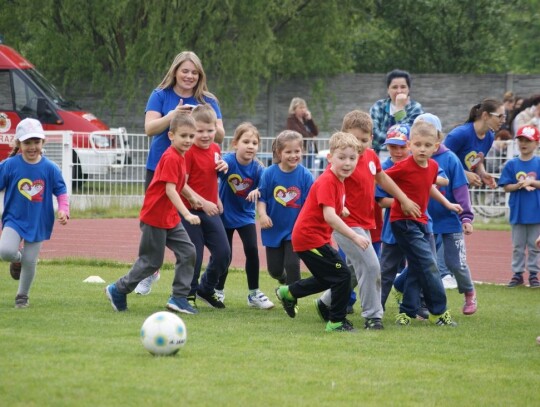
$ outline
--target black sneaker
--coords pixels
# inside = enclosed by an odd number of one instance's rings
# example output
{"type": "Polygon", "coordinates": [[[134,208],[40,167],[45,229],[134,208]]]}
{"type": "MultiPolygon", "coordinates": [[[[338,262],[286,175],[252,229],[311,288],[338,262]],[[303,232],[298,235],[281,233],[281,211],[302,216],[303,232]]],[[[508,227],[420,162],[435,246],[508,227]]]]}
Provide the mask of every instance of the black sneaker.
{"type": "Polygon", "coordinates": [[[364,326],[365,329],[370,330],[380,330],[384,329],[381,318],[366,318],[364,326]]]}
{"type": "Polygon", "coordinates": [[[10,264],[10,268],[9,268],[11,276],[14,280],[19,280],[20,278],[22,266],[23,265],[19,262],[13,262],[11,263],[10,264]]]}
{"type": "Polygon", "coordinates": [[[507,286],[509,288],[513,288],[524,284],[524,281],[522,273],[515,273],[507,286]]]}
{"type": "Polygon", "coordinates": [[[314,302],[316,309],[317,312],[321,320],[325,321],[323,322],[328,322],[330,318],[330,314],[329,309],[321,300],[322,299],[318,299],[314,301],[314,302]]]}
{"type": "Polygon", "coordinates": [[[218,298],[215,292],[213,291],[209,294],[199,291],[197,291],[197,298],[201,300],[211,307],[213,308],[224,309],[225,305],[218,298]]]}
{"type": "Polygon", "coordinates": [[[349,320],[345,319],[344,321],[340,322],[334,322],[328,321],[325,330],[327,332],[357,332],[353,325],[349,320]]]}
{"type": "Polygon", "coordinates": [[[298,312],[297,301],[296,299],[292,300],[288,300],[285,296],[288,291],[288,286],[281,286],[276,288],[275,292],[278,299],[281,303],[285,311],[289,317],[294,318],[298,312]]]}
{"type": "Polygon", "coordinates": [[[540,282],[536,274],[534,275],[530,275],[529,280],[529,287],[532,288],[540,288],[540,282]]]}
{"type": "Polygon", "coordinates": [[[422,320],[427,320],[429,317],[430,314],[427,308],[428,307],[422,306],[418,309],[417,314],[417,319],[422,320]]]}

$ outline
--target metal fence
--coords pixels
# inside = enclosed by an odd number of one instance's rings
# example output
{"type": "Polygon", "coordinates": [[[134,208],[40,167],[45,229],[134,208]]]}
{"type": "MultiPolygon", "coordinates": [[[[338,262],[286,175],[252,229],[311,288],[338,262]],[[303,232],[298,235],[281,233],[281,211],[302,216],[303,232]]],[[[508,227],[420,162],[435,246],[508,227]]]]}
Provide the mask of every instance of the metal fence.
{"type": "MultiPolygon", "coordinates": [[[[95,207],[138,207],[142,205],[144,190],[145,168],[150,138],[143,134],[130,134],[117,130],[109,132],[92,133],[48,132],[45,154],[61,167],[70,192],[72,208],[84,209],[95,207]],[[84,144],[80,139],[92,139],[94,143],[84,144]]],[[[487,222],[493,219],[503,219],[508,216],[507,194],[501,188],[491,189],[484,187],[471,189],[471,200],[476,216],[487,222]]],[[[514,141],[508,141],[494,146],[486,159],[486,169],[498,180],[505,161],[514,156],[517,151],[514,141]]],[[[328,147],[328,135],[322,135],[317,138],[318,154],[313,153],[303,159],[316,178],[326,166],[326,154],[328,147]]],[[[268,166],[272,161],[272,138],[261,138],[258,155],[259,160],[268,166]]],[[[230,150],[231,137],[226,137],[222,146],[223,153],[230,150]]],[[[381,160],[385,160],[385,154],[381,152],[381,160]]]]}

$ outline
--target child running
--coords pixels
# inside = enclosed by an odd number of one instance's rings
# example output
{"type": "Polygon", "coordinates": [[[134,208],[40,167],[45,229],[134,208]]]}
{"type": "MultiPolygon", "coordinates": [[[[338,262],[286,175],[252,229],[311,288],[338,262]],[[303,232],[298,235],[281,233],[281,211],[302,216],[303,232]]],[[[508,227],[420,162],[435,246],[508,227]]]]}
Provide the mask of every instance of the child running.
{"type": "Polygon", "coordinates": [[[265,169],[259,185],[259,199],[257,207],[261,229],[262,242],[265,247],[269,274],[281,284],[291,284],[296,281],[300,280],[300,259],[293,249],[291,240],[293,227],[313,183],[313,176],[302,164],[302,137],[297,131],[286,130],[278,134],[272,145],[275,164],[265,169]]]}
{"type": "Polygon", "coordinates": [[[196,308],[196,297],[213,308],[223,309],[226,305],[216,296],[215,289],[221,276],[226,273],[231,260],[231,251],[227,241],[227,236],[220,215],[223,210],[218,194],[218,172],[228,173],[228,165],[221,157],[221,151],[219,145],[214,142],[217,117],[215,112],[210,105],[197,105],[192,112],[196,127],[196,133],[193,145],[186,154],[186,184],[185,188],[195,199],[201,203],[201,207],[193,207],[186,199],[182,198],[192,214],[197,215],[200,219],[200,225],[193,225],[184,219],[183,224],[196,250],[196,259],[190,293],[187,300],[196,308]],[[210,259],[205,272],[199,280],[205,246],[210,250],[210,259]]]}
{"type": "Polygon", "coordinates": [[[346,319],[347,304],[350,296],[350,288],[351,272],[338,253],[330,244],[332,230],[339,232],[364,251],[371,245],[369,239],[357,233],[344,223],[341,217],[344,213],[345,188],[344,180],[353,174],[358,160],[358,152],[361,148],[358,139],[350,133],[337,132],[329,140],[330,151],[328,155],[329,166],[314,183],[294,227],[292,237],[293,248],[313,275],[289,285],[282,285],[276,289],[276,294],[287,314],[293,319],[298,312],[296,300],[331,288],[331,305],[326,330],[327,332],[342,331],[355,331],[351,322],[346,319]]]}
{"type": "Polygon", "coordinates": [[[38,257],[43,241],[50,239],[55,219],[52,195],[56,196],[58,204],[57,218],[60,224],[66,225],[69,217],[69,200],[65,183],[60,170],[57,165],[42,155],[46,135],[39,120],[28,118],[21,121],[16,128],[15,145],[8,158],[0,164],[0,191],[5,191],[2,219],[3,230],[0,239],[0,259],[10,262],[10,273],[13,279],[20,281],[15,299],[15,308],[25,308],[29,306],[29,292],[35,276],[38,257]],[[24,240],[24,248],[19,248],[24,240]]]}
{"type": "Polygon", "coordinates": [[[189,314],[195,314],[199,312],[191,306],[187,300],[193,275],[193,268],[195,260],[195,249],[181,223],[179,214],[192,225],[198,225],[200,221],[199,217],[191,214],[182,201],[180,194],[186,194],[194,205],[198,206],[193,197],[184,191],[186,173],[184,156],[191,146],[195,135],[195,124],[193,119],[188,113],[176,113],[171,122],[168,134],[171,144],[161,157],[151,182],[146,192],[140,215],[140,228],[142,233],[139,248],[139,256],[129,272],[114,283],[107,286],[105,292],[115,311],[127,311],[127,295],[135,289],[139,282],[151,275],[163,265],[165,246],[172,250],[176,258],[174,279],[172,285],[172,293],[166,305],[168,310],[189,314]]]}
{"type": "Polygon", "coordinates": [[[431,123],[420,121],[412,126],[411,130],[410,139],[407,143],[412,154],[386,171],[407,196],[411,196],[420,207],[422,215],[418,218],[405,214],[395,199],[390,211],[390,220],[391,228],[399,248],[405,253],[408,266],[408,274],[405,284],[400,311],[396,318],[396,323],[403,326],[409,325],[412,319],[416,318],[418,312],[420,291],[423,292],[426,305],[430,314],[428,319],[437,325],[456,325],[447,309],[446,296],[430,243],[427,228],[427,205],[430,197],[436,199],[447,209],[458,213],[462,211],[460,205],[451,203],[435,188],[438,170],[438,164],[430,158],[439,146],[437,131],[431,123]]]}
{"type": "MultiPolygon", "coordinates": [[[[237,230],[243,245],[245,257],[245,268],[249,291],[247,297],[248,306],[260,309],[272,309],[274,305],[263,292],[259,291],[259,263],[257,233],[255,222],[255,204],[258,194],[257,189],[264,167],[255,157],[260,143],[260,136],[257,128],[250,123],[245,122],[240,124],[236,129],[231,144],[234,152],[226,154],[223,158],[228,165],[229,170],[227,174],[220,172],[219,196],[223,206],[221,217],[227,235],[229,246],[232,252],[233,233],[237,230]]],[[[224,287],[228,273],[228,269],[220,278],[215,291],[223,303],[224,297],[224,287]]]]}

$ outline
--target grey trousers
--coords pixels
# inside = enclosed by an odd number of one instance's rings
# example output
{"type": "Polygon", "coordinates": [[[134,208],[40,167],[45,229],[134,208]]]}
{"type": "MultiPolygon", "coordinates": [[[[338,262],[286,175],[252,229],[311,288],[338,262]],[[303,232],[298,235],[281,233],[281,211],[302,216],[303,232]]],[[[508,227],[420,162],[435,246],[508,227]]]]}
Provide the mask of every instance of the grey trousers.
{"type": "Polygon", "coordinates": [[[151,226],[141,222],[140,227],[142,233],[139,248],[139,256],[128,273],[116,282],[116,286],[119,292],[127,294],[133,291],[139,282],[151,275],[162,266],[164,259],[165,247],[169,248],[174,254],[176,259],[174,277],[172,285],[172,296],[177,297],[187,297],[189,293],[194,271],[195,257],[195,247],[191,242],[187,233],[181,223],[171,229],[164,229],[151,226]]]}
{"type": "MultiPolygon", "coordinates": [[[[384,313],[381,301],[381,272],[379,260],[371,243],[366,250],[362,250],[349,239],[337,232],[333,232],[333,236],[336,242],[347,257],[347,265],[354,273],[359,289],[360,302],[362,309],[362,316],[365,318],[382,318],[384,313]]],[[[369,232],[359,227],[351,228],[359,235],[371,240],[369,232]]],[[[331,301],[330,291],[326,291],[320,299],[327,305],[330,305],[331,301]]]]}
{"type": "Polygon", "coordinates": [[[537,274],[539,271],[540,250],[536,246],[535,241],[540,233],[540,224],[513,224],[511,227],[511,231],[513,250],[511,266],[513,273],[522,273],[527,270],[530,274],[537,274]]]}

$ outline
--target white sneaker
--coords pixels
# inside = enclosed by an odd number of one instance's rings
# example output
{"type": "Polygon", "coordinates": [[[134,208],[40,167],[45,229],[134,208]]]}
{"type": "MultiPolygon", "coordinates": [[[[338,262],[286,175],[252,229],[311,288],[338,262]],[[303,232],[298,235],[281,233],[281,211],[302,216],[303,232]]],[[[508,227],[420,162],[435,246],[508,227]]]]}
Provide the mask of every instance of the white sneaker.
{"type": "Polygon", "coordinates": [[[259,290],[257,290],[256,294],[252,296],[253,295],[248,295],[247,298],[247,302],[248,306],[261,309],[270,309],[274,307],[274,304],[270,301],[266,295],[259,290]]]}
{"type": "Polygon", "coordinates": [[[153,274],[141,281],[139,283],[135,289],[135,293],[142,295],[148,295],[151,291],[152,284],[160,279],[160,271],[158,270],[153,274]]]}
{"type": "Polygon", "coordinates": [[[445,289],[456,289],[457,287],[457,282],[454,276],[453,276],[449,274],[442,278],[443,285],[445,289]]]}
{"type": "Polygon", "coordinates": [[[224,290],[220,290],[216,289],[214,291],[219,301],[224,302],[225,296],[224,290]]]}

